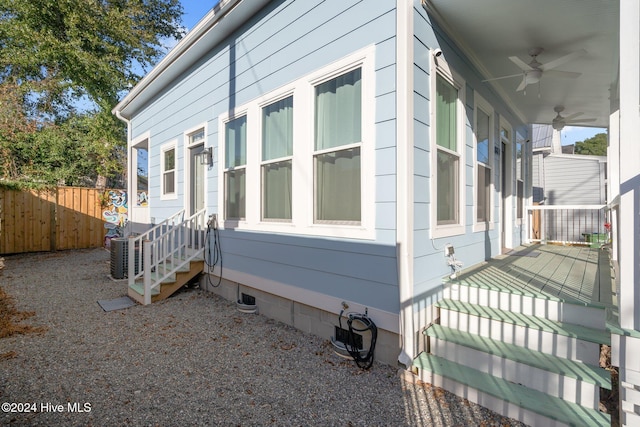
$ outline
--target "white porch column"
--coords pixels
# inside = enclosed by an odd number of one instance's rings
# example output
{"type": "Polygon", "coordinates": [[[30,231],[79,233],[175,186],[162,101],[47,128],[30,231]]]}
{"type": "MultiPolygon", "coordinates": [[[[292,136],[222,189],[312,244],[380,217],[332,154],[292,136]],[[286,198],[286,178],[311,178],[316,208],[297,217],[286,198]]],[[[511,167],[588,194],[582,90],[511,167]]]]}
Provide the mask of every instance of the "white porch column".
{"type": "Polygon", "coordinates": [[[551,152],[554,154],[562,154],[561,133],[559,130],[553,129],[552,134],[552,141],[551,152]]]}
{"type": "Polygon", "coordinates": [[[397,360],[408,368],[412,366],[413,359],[416,355],[413,297],[413,213],[414,207],[413,186],[413,143],[414,139],[413,124],[414,115],[413,100],[413,66],[414,62],[413,53],[413,0],[398,0],[396,13],[397,19],[397,68],[396,83],[397,109],[396,144],[397,150],[396,161],[397,191],[396,204],[397,262],[399,286],[400,310],[400,323],[399,328],[402,341],[402,348],[397,360]]]}
{"type": "MultiPolygon", "coordinates": [[[[615,105],[611,105],[611,112],[609,122],[609,144],[607,150],[607,167],[609,172],[607,179],[607,203],[610,203],[619,196],[620,184],[619,180],[620,160],[620,140],[619,133],[620,115],[618,101],[616,98],[615,105]]],[[[615,231],[619,229],[618,212],[616,208],[612,213],[611,219],[612,229],[612,242],[611,247],[612,251],[611,255],[613,260],[619,261],[618,240],[618,236],[615,231]]]]}
{"type": "Polygon", "coordinates": [[[621,294],[619,299],[620,311],[620,323],[623,328],[640,330],[640,183],[640,4],[637,0],[620,0],[620,7],[620,147],[619,177],[620,187],[620,266],[621,294]]]}
{"type": "Polygon", "coordinates": [[[620,0],[620,28],[619,135],[619,183],[620,195],[619,238],[620,292],[618,296],[620,326],[630,332],[624,335],[612,335],[612,364],[619,366],[620,424],[624,426],[640,426],[640,356],[640,279],[640,82],[640,2],[636,0],[620,0]]]}

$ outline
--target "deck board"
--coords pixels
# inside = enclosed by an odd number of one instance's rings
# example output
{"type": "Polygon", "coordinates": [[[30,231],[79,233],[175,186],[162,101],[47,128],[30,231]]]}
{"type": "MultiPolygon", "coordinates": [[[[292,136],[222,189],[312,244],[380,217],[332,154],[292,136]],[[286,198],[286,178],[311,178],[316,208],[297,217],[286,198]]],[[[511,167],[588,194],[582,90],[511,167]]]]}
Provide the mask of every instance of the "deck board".
{"type": "Polygon", "coordinates": [[[601,249],[581,246],[539,245],[520,247],[518,251],[538,253],[537,256],[502,255],[474,268],[465,270],[457,280],[466,285],[492,289],[501,289],[518,294],[571,301],[589,305],[612,307],[609,253],[601,249]]]}

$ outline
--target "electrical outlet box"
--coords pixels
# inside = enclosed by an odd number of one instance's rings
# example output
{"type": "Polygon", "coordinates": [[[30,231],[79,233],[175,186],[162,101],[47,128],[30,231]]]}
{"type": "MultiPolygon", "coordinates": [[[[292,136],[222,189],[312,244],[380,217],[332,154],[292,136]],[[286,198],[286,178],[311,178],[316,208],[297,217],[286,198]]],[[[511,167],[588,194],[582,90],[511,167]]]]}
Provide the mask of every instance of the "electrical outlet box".
{"type": "Polygon", "coordinates": [[[444,251],[444,255],[445,257],[449,257],[451,256],[455,253],[453,245],[448,244],[448,245],[445,246],[444,251]]]}

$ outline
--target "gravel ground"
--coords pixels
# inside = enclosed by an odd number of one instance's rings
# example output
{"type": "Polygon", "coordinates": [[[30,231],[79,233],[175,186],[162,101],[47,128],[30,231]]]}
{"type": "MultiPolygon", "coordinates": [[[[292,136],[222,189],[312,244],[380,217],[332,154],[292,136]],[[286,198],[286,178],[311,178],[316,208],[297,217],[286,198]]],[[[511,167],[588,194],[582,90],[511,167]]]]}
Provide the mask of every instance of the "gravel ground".
{"type": "Polygon", "coordinates": [[[407,383],[399,377],[397,368],[377,363],[368,371],[359,370],[353,362],[336,356],[327,341],[258,315],[239,313],[230,302],[196,289],[185,289],[163,302],[108,312],[102,310],[96,300],[117,298],[126,294],[126,283],[109,279],[109,252],[103,249],[5,256],[5,269],[0,271],[0,284],[16,301],[17,309],[36,313],[27,323],[46,326],[48,331],[38,334],[14,335],[0,340],[0,402],[30,403],[31,413],[0,412],[0,425],[65,426],[78,425],[113,426],[117,425],[182,426],[192,425],[365,426],[519,426],[523,425],[430,385],[407,383]]]}

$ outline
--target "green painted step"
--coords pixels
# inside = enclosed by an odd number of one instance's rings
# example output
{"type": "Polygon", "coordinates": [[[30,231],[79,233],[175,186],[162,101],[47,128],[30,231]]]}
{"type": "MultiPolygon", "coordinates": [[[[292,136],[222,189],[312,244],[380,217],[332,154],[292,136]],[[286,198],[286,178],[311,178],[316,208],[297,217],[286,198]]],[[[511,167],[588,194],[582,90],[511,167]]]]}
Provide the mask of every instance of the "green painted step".
{"type": "Polygon", "coordinates": [[[547,293],[539,292],[535,292],[527,288],[527,283],[519,279],[510,276],[494,266],[490,265],[483,265],[467,271],[457,279],[451,279],[450,276],[444,276],[443,281],[447,284],[465,286],[491,290],[509,293],[521,296],[527,296],[552,300],[558,300],[560,299],[547,293]],[[505,283],[508,281],[512,283],[505,283]]]}
{"type": "MultiPolygon", "coordinates": [[[[176,280],[176,274],[172,273],[164,279],[161,283],[166,284],[174,283],[176,280]]],[[[152,282],[156,282],[159,278],[165,274],[157,271],[152,271],[151,274],[151,280],[152,282]]],[[[171,269],[167,269],[168,272],[171,269]]]]}
{"type": "Polygon", "coordinates": [[[520,296],[529,297],[543,300],[554,301],[586,307],[600,308],[604,308],[610,305],[604,302],[586,302],[578,299],[565,296],[559,297],[543,290],[538,289],[534,286],[530,286],[522,280],[511,277],[493,266],[483,266],[477,271],[461,277],[458,279],[450,279],[448,276],[443,279],[446,285],[455,285],[481,289],[520,296]]]}
{"type": "MultiPolygon", "coordinates": [[[[136,283],[129,285],[129,289],[130,288],[136,292],[141,295],[144,295],[144,285],[145,284],[136,282],[136,283]]],[[[152,293],[151,291],[152,296],[159,295],[160,291],[158,287],[151,289],[152,293]]]]}
{"type": "MultiPolygon", "coordinates": [[[[165,264],[167,268],[167,270],[170,270],[176,267],[181,261],[177,262],[167,261],[165,264]]],[[[190,269],[190,263],[187,263],[184,265],[179,269],[177,271],[183,272],[191,270],[190,269]]]]}
{"type": "Polygon", "coordinates": [[[433,355],[422,353],[414,360],[413,366],[428,371],[466,385],[480,391],[528,410],[569,425],[578,427],[598,427],[611,425],[610,416],[599,411],[557,398],[527,387],[507,381],[479,371],[433,355]]]}
{"type": "Polygon", "coordinates": [[[575,338],[594,343],[610,345],[611,341],[610,334],[605,330],[590,328],[584,326],[561,322],[553,321],[540,317],[507,311],[449,299],[444,299],[434,304],[438,307],[452,311],[458,312],[508,323],[565,336],[575,338]]]}
{"type": "Polygon", "coordinates": [[[456,330],[448,327],[436,324],[424,331],[425,335],[480,351],[503,358],[538,368],[543,370],[579,380],[611,390],[611,376],[609,372],[601,368],[544,353],[470,333],[456,330]]]}

